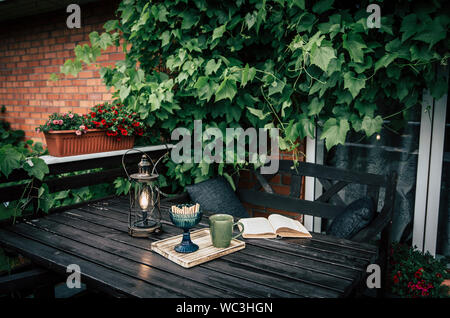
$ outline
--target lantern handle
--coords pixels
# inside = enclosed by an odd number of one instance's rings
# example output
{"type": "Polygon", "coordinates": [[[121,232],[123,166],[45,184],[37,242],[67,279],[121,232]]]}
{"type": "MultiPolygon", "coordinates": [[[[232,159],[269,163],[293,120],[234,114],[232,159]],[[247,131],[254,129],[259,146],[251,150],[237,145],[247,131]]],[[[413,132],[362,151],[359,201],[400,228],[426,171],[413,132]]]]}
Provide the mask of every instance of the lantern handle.
{"type": "Polygon", "coordinates": [[[128,172],[126,168],[124,160],[126,155],[131,151],[137,151],[141,153],[147,157],[149,159],[153,166],[154,166],[154,163],[152,159],[144,152],[138,149],[134,148],[127,150],[122,156],[122,165],[125,172],[127,176],[128,180],[130,180],[130,177],[128,172]]]}
{"type": "Polygon", "coordinates": [[[124,161],[125,156],[131,151],[137,151],[141,153],[147,157],[150,161],[153,166],[152,172],[150,173],[154,174],[155,170],[156,170],[157,166],[162,159],[169,153],[169,149],[167,145],[168,144],[165,144],[166,148],[168,151],[159,158],[156,162],[156,163],[152,160],[150,156],[144,152],[136,148],[133,148],[128,150],[123,154],[122,159],[122,165],[125,172],[127,176],[128,180],[130,180],[130,177],[126,168],[124,161]]]}

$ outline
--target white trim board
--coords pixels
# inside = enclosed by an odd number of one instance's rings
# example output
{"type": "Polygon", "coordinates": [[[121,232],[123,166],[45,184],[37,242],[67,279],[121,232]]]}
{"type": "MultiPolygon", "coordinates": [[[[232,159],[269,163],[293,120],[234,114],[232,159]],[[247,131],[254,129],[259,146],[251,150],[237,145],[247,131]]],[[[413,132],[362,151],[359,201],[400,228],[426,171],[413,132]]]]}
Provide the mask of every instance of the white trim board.
{"type": "Polygon", "coordinates": [[[164,144],[160,145],[157,145],[141,147],[137,147],[135,148],[115,151],[103,152],[87,154],[72,156],[60,157],[56,157],[48,155],[43,156],[39,157],[44,160],[47,165],[48,165],[86,160],[92,159],[103,158],[122,155],[128,151],[131,150],[129,153],[133,153],[132,149],[136,149],[135,153],[136,152],[140,151],[144,152],[148,152],[161,150],[173,148],[175,146],[171,144],[164,144]]]}

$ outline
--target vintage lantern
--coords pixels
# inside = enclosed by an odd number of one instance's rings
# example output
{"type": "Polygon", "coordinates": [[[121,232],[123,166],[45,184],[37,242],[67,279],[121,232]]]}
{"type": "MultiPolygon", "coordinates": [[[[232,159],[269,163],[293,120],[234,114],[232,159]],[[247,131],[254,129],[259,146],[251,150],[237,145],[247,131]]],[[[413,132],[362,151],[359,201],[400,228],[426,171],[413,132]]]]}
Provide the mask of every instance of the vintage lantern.
{"type": "Polygon", "coordinates": [[[133,174],[129,175],[123,162],[126,152],[122,159],[123,166],[131,184],[129,195],[130,203],[128,225],[129,234],[134,237],[146,237],[152,233],[157,233],[161,231],[160,193],[156,183],[159,174],[155,173],[156,166],[148,155],[144,153],[138,165],[138,172],[133,174]]]}

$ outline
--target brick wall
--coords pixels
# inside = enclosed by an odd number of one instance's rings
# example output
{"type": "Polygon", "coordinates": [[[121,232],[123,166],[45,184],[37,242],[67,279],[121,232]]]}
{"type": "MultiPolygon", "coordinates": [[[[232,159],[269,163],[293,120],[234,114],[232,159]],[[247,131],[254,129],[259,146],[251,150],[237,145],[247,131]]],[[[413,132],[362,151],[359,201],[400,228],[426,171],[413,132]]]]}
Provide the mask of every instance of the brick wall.
{"type": "MultiPolygon", "coordinates": [[[[102,1],[97,3],[81,5],[81,28],[69,29],[66,25],[67,14],[64,9],[50,13],[31,17],[25,17],[14,21],[0,22],[0,105],[6,105],[6,114],[2,117],[11,123],[12,128],[25,130],[26,137],[39,141],[43,141],[43,135],[35,132],[35,127],[45,122],[49,114],[55,112],[69,112],[84,113],[96,103],[111,100],[112,95],[102,83],[98,71],[95,67],[91,67],[81,72],[77,77],[67,76],[55,82],[49,80],[50,74],[59,72],[60,66],[68,59],[74,56],[75,45],[87,43],[89,39],[88,34],[93,31],[101,32],[103,24],[107,21],[114,18],[114,13],[117,7],[117,1],[102,1]]],[[[102,66],[110,65],[125,57],[117,48],[112,48],[102,54],[99,61],[102,66]]]]}
{"type": "MultiPolygon", "coordinates": [[[[251,216],[255,217],[260,216],[266,217],[273,213],[277,213],[292,216],[303,223],[303,216],[296,213],[280,210],[244,203],[245,207],[251,216]]],[[[290,175],[279,173],[270,179],[269,183],[275,193],[286,196],[290,195],[290,188],[291,180],[290,175]]],[[[239,181],[238,188],[245,189],[252,189],[258,182],[254,174],[248,171],[241,171],[239,181]]],[[[280,159],[285,160],[293,160],[294,158],[292,152],[280,152],[280,159]]],[[[299,194],[299,198],[304,199],[305,184],[305,179],[303,176],[302,180],[301,193],[299,194]]],[[[305,142],[302,142],[300,146],[299,153],[305,153],[305,142]]],[[[305,156],[299,155],[298,159],[303,162],[305,156]]],[[[262,188],[260,191],[264,191],[262,188]]]]}

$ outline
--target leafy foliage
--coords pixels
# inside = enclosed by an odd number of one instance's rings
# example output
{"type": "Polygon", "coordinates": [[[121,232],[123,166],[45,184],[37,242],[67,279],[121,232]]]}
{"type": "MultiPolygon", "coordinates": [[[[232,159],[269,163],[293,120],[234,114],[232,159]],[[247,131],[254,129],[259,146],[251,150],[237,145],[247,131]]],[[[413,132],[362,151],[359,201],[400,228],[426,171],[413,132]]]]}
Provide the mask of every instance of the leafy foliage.
{"type": "MultiPolygon", "coordinates": [[[[365,10],[372,0],[345,5],[332,0],[324,0],[315,2],[292,0],[237,0],[233,2],[212,0],[171,0],[165,1],[123,0],[118,9],[118,19],[105,23],[105,33],[91,35],[91,46],[79,46],[75,49],[76,59],[67,61],[61,71],[67,74],[76,74],[82,67],[82,63],[91,64],[104,48],[109,44],[121,45],[127,54],[125,60],[117,62],[115,67],[103,67],[100,72],[106,84],[116,90],[116,95],[129,109],[138,113],[146,125],[154,128],[157,134],[153,140],[168,139],[172,130],[178,126],[193,130],[193,119],[203,119],[204,128],[215,127],[225,133],[225,127],[279,127],[282,133],[280,144],[281,150],[296,149],[300,140],[307,136],[314,137],[314,127],[320,126],[327,148],[344,143],[350,129],[369,136],[379,131],[384,124],[380,105],[392,105],[390,118],[398,121],[408,114],[406,110],[419,104],[423,89],[430,89],[434,98],[442,97],[447,88],[442,76],[435,71],[439,64],[446,64],[448,55],[448,41],[446,36],[450,20],[443,1],[424,1],[378,2],[382,8],[381,29],[368,29],[366,22],[369,15],[365,10]]],[[[215,173],[224,173],[223,165],[211,169],[205,165],[178,165],[168,162],[168,175],[177,179],[181,185],[200,181],[215,173]]]]}
{"type": "Polygon", "coordinates": [[[436,260],[430,253],[423,253],[409,246],[395,243],[391,247],[390,264],[390,285],[392,293],[399,296],[411,298],[425,297],[448,297],[448,288],[441,286],[442,282],[450,277],[446,269],[446,260],[436,260]]]}

